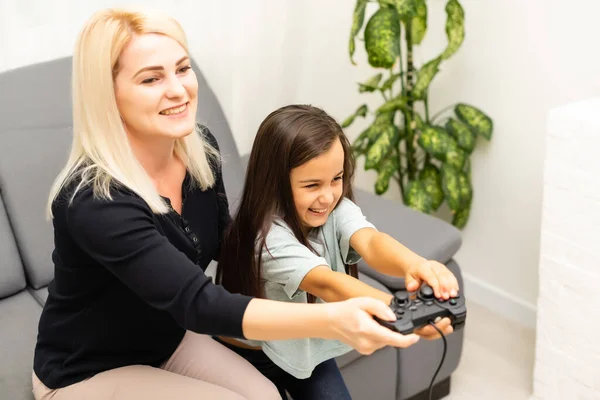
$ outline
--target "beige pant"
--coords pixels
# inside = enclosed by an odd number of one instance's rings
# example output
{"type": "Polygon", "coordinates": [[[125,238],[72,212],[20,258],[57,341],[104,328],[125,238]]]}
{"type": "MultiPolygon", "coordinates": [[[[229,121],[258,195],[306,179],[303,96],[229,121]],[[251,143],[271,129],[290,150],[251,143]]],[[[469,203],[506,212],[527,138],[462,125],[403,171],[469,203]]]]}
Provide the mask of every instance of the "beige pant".
{"type": "Polygon", "coordinates": [[[60,389],[49,389],[33,374],[33,392],[36,400],[139,400],[178,399],[261,400],[281,399],[275,386],[247,361],[208,336],[194,333],[188,331],[172,356],[159,368],[137,365],[123,367],[103,372],[85,380],[60,389]]]}

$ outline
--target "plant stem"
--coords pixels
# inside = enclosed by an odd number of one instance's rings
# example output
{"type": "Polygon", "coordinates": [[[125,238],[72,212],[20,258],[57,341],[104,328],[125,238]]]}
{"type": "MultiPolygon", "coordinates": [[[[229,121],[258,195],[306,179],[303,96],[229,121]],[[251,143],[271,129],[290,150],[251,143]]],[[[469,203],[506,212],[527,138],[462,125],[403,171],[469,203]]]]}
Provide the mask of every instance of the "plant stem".
{"type": "Polygon", "coordinates": [[[398,151],[396,152],[398,159],[398,176],[399,174],[398,183],[401,191],[402,197],[403,199],[404,197],[404,191],[403,178],[404,180],[402,165],[401,160],[401,156],[400,147],[398,144],[398,151]]]}
{"type": "Polygon", "coordinates": [[[429,124],[430,123],[429,114],[428,94],[426,94],[424,99],[425,115],[425,119],[427,124],[429,124]]]}
{"type": "Polygon", "coordinates": [[[416,173],[415,157],[413,123],[414,125],[414,102],[412,98],[413,82],[414,69],[413,60],[413,55],[411,29],[411,21],[409,18],[405,23],[407,55],[406,92],[408,109],[405,113],[406,143],[408,178],[409,181],[414,181],[416,173]]]}
{"type": "Polygon", "coordinates": [[[405,76],[403,63],[402,52],[401,40],[400,39],[399,48],[399,70],[401,86],[401,94],[405,96],[405,84],[404,82],[405,76]]]}
{"type": "Polygon", "coordinates": [[[451,105],[446,107],[437,112],[431,119],[432,123],[433,122],[441,115],[446,111],[454,107],[456,105],[454,104],[451,105]]]}

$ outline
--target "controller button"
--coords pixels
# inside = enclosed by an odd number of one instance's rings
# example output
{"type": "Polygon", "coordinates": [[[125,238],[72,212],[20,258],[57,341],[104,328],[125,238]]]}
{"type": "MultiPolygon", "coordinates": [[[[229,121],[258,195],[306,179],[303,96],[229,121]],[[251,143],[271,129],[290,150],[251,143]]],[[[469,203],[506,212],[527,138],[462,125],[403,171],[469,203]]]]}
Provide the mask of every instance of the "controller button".
{"type": "Polygon", "coordinates": [[[403,310],[397,310],[396,313],[397,317],[399,315],[404,315],[405,311],[403,310]]]}
{"type": "Polygon", "coordinates": [[[434,294],[433,289],[428,285],[423,285],[420,290],[420,294],[422,298],[426,299],[430,299],[433,298],[434,294]]]}
{"type": "Polygon", "coordinates": [[[456,299],[450,299],[449,303],[452,305],[456,305],[457,303],[456,299]]]}
{"type": "Polygon", "coordinates": [[[433,301],[428,301],[427,300],[426,305],[430,306],[433,305],[433,301]]]}
{"type": "Polygon", "coordinates": [[[422,301],[417,299],[417,301],[416,299],[413,303],[416,305],[418,305],[422,304],[422,301]]]}
{"type": "Polygon", "coordinates": [[[417,309],[417,307],[413,305],[413,306],[410,307],[411,312],[412,311],[416,311],[417,309]]]}

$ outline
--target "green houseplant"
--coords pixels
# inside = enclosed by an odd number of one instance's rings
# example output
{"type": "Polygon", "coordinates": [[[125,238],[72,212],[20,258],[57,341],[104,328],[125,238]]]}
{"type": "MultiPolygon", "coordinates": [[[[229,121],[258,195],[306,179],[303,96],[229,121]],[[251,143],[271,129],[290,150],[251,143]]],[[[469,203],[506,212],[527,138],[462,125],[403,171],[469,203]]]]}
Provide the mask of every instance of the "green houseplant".
{"type": "Polygon", "coordinates": [[[422,41],[426,33],[428,12],[426,0],[378,0],[377,10],[364,25],[367,3],[376,1],[356,0],[349,44],[350,61],[355,65],[353,58],[358,37],[362,30],[369,64],[380,71],[359,85],[359,93],[381,92],[383,103],[371,113],[366,104],[361,105],[356,111],[342,122],[343,129],[349,126],[359,117],[373,117],[373,122],[352,142],[356,157],[365,156],[365,169],[378,172],[374,191],[380,195],[386,192],[392,179],[398,183],[405,205],[425,213],[434,213],[445,201],[452,213],[452,224],[462,229],[468,221],[473,195],[470,170],[470,156],[476,145],[478,135],[490,141],[494,123],[485,113],[471,105],[460,103],[452,105],[431,117],[429,111],[428,88],[439,70],[440,65],[456,53],[464,39],[464,11],[458,0],[448,0],[445,7],[447,17],[446,24],[447,46],[440,55],[418,67],[413,64],[413,51],[422,41]]]}

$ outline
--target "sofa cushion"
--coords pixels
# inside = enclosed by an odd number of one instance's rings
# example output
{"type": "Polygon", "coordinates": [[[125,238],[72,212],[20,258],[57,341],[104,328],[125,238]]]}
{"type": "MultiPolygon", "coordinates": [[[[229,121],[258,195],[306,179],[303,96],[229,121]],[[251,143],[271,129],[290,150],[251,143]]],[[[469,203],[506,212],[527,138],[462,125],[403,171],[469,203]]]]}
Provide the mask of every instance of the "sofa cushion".
{"type": "Polygon", "coordinates": [[[36,344],[37,328],[42,309],[39,305],[27,291],[23,291],[0,301],[0,321],[2,321],[0,332],[0,376],[0,395],[1,399],[22,400],[33,400],[31,381],[34,349],[36,344]]]}
{"type": "Polygon", "coordinates": [[[30,293],[38,303],[42,306],[44,306],[48,296],[48,286],[45,286],[37,290],[30,287],[27,289],[31,292],[30,293]]]}
{"type": "Polygon", "coordinates": [[[0,196],[0,299],[14,294],[24,289],[26,284],[25,277],[18,251],[14,239],[11,227],[8,220],[5,210],[4,203],[0,196]]]}
{"type": "MultiPolygon", "coordinates": [[[[359,189],[354,189],[355,200],[368,220],[375,225],[377,229],[388,234],[418,254],[428,259],[435,260],[445,264],[456,254],[462,243],[460,231],[450,224],[435,217],[410,209],[398,201],[393,201],[359,189]]],[[[358,265],[360,271],[383,283],[389,288],[396,290],[405,289],[403,278],[398,278],[385,275],[373,270],[362,261],[358,265]]]]}

